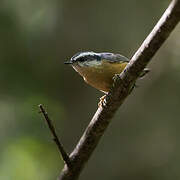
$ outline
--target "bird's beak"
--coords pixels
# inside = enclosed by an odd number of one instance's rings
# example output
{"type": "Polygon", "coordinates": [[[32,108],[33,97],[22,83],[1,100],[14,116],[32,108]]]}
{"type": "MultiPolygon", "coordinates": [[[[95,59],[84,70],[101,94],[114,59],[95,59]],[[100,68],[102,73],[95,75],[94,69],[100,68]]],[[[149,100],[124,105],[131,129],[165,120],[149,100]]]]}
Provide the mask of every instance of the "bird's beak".
{"type": "Polygon", "coordinates": [[[71,61],[68,61],[64,62],[64,64],[72,64],[72,62],[71,61]]]}

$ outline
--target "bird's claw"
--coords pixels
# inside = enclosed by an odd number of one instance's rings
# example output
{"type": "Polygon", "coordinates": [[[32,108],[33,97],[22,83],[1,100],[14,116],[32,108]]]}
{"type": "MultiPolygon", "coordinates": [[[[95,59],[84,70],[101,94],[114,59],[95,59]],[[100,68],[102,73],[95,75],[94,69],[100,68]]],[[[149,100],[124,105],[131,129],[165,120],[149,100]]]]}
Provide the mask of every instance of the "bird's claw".
{"type": "Polygon", "coordinates": [[[98,102],[98,107],[103,107],[105,105],[106,101],[106,98],[105,100],[106,96],[107,95],[105,95],[101,97],[99,103],[98,102]]]}
{"type": "Polygon", "coordinates": [[[113,77],[113,81],[116,81],[120,76],[120,74],[115,74],[113,77]]]}

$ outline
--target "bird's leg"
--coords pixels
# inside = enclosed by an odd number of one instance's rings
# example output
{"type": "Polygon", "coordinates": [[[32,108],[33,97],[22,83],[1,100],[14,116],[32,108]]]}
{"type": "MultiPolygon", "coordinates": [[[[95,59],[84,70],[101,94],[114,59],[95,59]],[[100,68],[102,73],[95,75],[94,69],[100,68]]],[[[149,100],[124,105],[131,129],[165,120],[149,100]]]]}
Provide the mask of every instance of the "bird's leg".
{"type": "Polygon", "coordinates": [[[103,106],[104,105],[104,101],[106,97],[106,95],[105,95],[101,97],[99,103],[98,102],[98,107],[103,106]]]}

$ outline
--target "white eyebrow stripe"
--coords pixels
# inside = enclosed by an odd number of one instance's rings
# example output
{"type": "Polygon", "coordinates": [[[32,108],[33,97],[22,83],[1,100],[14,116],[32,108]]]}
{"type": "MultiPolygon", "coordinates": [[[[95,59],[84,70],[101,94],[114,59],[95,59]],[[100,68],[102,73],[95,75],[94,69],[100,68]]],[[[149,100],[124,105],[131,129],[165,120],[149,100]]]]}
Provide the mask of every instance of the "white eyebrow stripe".
{"type": "Polygon", "coordinates": [[[95,55],[98,55],[98,53],[90,52],[82,52],[82,53],[75,57],[74,56],[74,60],[76,60],[81,57],[86,57],[84,56],[93,55],[91,56],[95,55]]]}

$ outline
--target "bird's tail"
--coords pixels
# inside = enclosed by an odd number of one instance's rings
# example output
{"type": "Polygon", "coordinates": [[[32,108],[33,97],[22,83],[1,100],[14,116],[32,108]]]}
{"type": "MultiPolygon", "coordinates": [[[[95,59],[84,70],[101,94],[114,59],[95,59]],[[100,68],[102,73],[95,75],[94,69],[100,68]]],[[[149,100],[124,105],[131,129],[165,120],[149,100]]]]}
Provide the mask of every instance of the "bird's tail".
{"type": "Polygon", "coordinates": [[[139,77],[141,78],[145,76],[146,74],[150,72],[150,69],[146,68],[142,71],[142,72],[139,77]]]}

